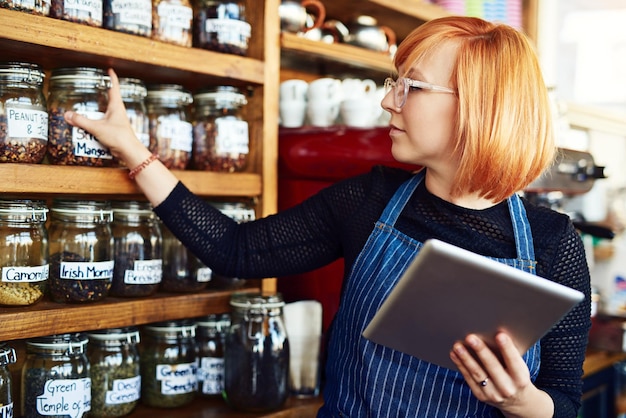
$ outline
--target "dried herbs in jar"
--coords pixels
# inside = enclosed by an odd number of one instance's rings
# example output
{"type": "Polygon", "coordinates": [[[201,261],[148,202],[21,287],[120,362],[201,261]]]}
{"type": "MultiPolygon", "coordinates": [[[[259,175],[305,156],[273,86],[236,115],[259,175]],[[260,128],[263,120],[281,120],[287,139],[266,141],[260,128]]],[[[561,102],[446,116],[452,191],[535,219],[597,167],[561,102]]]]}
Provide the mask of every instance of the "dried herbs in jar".
{"type": "Polygon", "coordinates": [[[143,36],[150,37],[152,32],[152,0],[104,0],[104,11],[103,26],[108,29],[120,32],[143,36]]]}
{"type": "Polygon", "coordinates": [[[0,264],[0,305],[9,306],[22,306],[31,305],[41,300],[45,292],[49,276],[49,242],[47,230],[45,226],[48,210],[44,201],[36,200],[10,200],[0,199],[0,264]]]}
{"type": "Polygon", "coordinates": [[[53,70],[50,79],[48,102],[49,126],[48,135],[48,157],[51,164],[66,165],[95,166],[113,166],[112,154],[94,136],[82,129],[68,124],[64,117],[65,111],[72,110],[91,119],[102,119],[107,109],[110,80],[103,70],[89,67],[79,67],[75,68],[61,68],[53,70]]]}
{"type": "Polygon", "coordinates": [[[91,406],[90,417],[120,417],[130,414],[135,408],[139,402],[141,390],[140,360],[138,351],[139,331],[133,327],[127,328],[116,328],[87,332],[89,340],[87,352],[90,365],[91,385],[91,406]]]}
{"type": "Polygon", "coordinates": [[[121,202],[113,202],[113,216],[112,231],[114,239],[114,274],[110,291],[111,296],[128,297],[137,297],[150,295],[157,291],[162,279],[163,262],[162,257],[162,238],[159,226],[148,202],[129,201],[121,202]]]}
{"type": "Polygon", "coordinates": [[[245,5],[243,1],[220,0],[199,0],[196,4],[196,9],[194,15],[194,36],[193,45],[197,47],[219,52],[243,56],[247,54],[251,31],[251,25],[245,20],[245,5]]]}
{"type": "Polygon", "coordinates": [[[51,0],[50,17],[96,27],[102,27],[103,19],[103,0],[51,0]]]}
{"type": "Polygon", "coordinates": [[[43,92],[43,82],[45,75],[40,66],[30,63],[10,62],[0,64],[0,162],[17,163],[41,163],[45,156],[48,138],[48,116],[45,98],[43,92]]]}
{"type": "Polygon", "coordinates": [[[86,345],[88,340],[83,334],[61,334],[31,339],[26,341],[26,358],[22,368],[21,385],[21,406],[22,416],[30,418],[77,418],[86,417],[91,408],[91,383],[88,359],[86,355],[86,345]]]}
{"type": "Polygon", "coordinates": [[[110,202],[104,201],[79,201],[56,199],[51,208],[51,221],[49,229],[51,261],[49,283],[49,291],[53,301],[76,303],[97,301],[106,297],[111,286],[114,268],[114,243],[111,228],[112,214],[110,202]]]}
{"type": "Polygon", "coordinates": [[[190,320],[178,320],[146,325],[142,330],[142,340],[140,346],[140,354],[142,385],[142,391],[141,402],[149,406],[164,408],[174,408],[188,404],[196,397],[197,385],[197,345],[195,339],[196,324],[190,320]]]}
{"type": "Polygon", "coordinates": [[[37,15],[49,16],[50,10],[50,0],[0,0],[0,7],[18,11],[25,12],[37,15]]]}
{"type": "Polygon", "coordinates": [[[223,172],[239,172],[245,169],[249,152],[249,139],[248,124],[242,117],[243,106],[247,104],[247,100],[238,88],[230,86],[219,86],[202,90],[194,95],[193,162],[193,168],[200,170],[223,172]]]}
{"type": "Polygon", "coordinates": [[[15,350],[4,343],[0,343],[0,417],[7,418],[11,418],[15,415],[16,417],[18,413],[14,413],[14,407],[12,393],[12,376],[7,366],[16,362],[16,357],[15,350]]]}
{"type": "Polygon", "coordinates": [[[190,106],[194,97],[180,85],[170,84],[148,86],[147,100],[147,106],[149,123],[150,141],[156,144],[156,153],[163,164],[168,168],[181,170],[185,169],[191,159],[193,138],[192,127],[188,114],[190,106]]]}
{"type": "Polygon", "coordinates": [[[192,47],[193,8],[190,0],[153,0],[152,7],[152,38],[159,41],[186,47],[192,47]]]}

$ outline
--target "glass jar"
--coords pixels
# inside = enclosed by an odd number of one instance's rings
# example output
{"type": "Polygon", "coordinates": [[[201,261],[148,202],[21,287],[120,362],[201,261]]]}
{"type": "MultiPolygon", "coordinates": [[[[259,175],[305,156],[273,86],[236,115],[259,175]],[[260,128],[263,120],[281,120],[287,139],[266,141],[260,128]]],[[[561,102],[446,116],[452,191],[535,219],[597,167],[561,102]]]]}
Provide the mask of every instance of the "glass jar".
{"type": "Polygon", "coordinates": [[[244,1],[214,0],[198,0],[194,16],[194,39],[193,43],[195,47],[231,54],[243,56],[247,54],[249,41],[251,34],[251,25],[245,20],[245,5],[244,1]]]}
{"type": "Polygon", "coordinates": [[[18,11],[25,12],[37,15],[49,16],[50,10],[50,0],[0,0],[0,7],[18,11]]]}
{"type": "Polygon", "coordinates": [[[140,370],[140,359],[138,350],[139,332],[134,326],[127,328],[116,328],[94,331],[87,333],[89,340],[87,348],[87,353],[90,365],[91,387],[91,406],[90,417],[119,417],[127,415],[132,412],[137,405],[140,398],[141,379],[140,370]]]}
{"type": "Polygon", "coordinates": [[[48,99],[49,126],[48,155],[50,163],[62,165],[103,166],[112,166],[112,156],[108,149],[102,146],[94,136],[80,128],[69,125],[64,118],[65,111],[72,110],[91,119],[102,119],[106,111],[108,100],[108,95],[107,91],[110,86],[110,80],[103,70],[85,67],[63,68],[53,70],[50,79],[48,99]]]}
{"type": "Polygon", "coordinates": [[[114,268],[114,243],[111,229],[112,213],[110,203],[105,201],[77,201],[56,199],[51,208],[51,220],[49,228],[50,242],[50,268],[49,289],[52,299],[56,302],[91,302],[103,299],[107,296],[111,286],[114,268]]]}
{"type": "Polygon", "coordinates": [[[222,172],[238,172],[243,170],[246,166],[249,149],[249,141],[248,124],[242,117],[243,106],[247,104],[247,100],[238,88],[230,86],[219,86],[202,90],[194,96],[193,164],[195,169],[222,172]]]}
{"type": "Polygon", "coordinates": [[[0,282],[0,305],[11,306],[20,306],[31,305],[41,300],[45,292],[49,274],[49,243],[47,230],[45,226],[48,210],[44,201],[36,200],[0,200],[0,265],[1,275],[0,282]]]}
{"type": "Polygon", "coordinates": [[[157,291],[162,279],[162,239],[160,229],[155,216],[148,202],[127,201],[127,202],[113,202],[113,215],[112,232],[114,239],[114,257],[115,263],[110,295],[121,297],[137,297],[150,295],[157,291]]]}
{"type": "Polygon", "coordinates": [[[168,292],[196,292],[205,289],[211,279],[211,271],[185,247],[179,239],[173,235],[171,231],[161,222],[160,227],[163,239],[163,276],[161,286],[161,290],[168,292]]]}
{"type": "Polygon", "coordinates": [[[152,0],[152,38],[159,41],[186,47],[192,47],[192,42],[193,7],[190,0],[152,0]]]}
{"type": "Polygon", "coordinates": [[[141,36],[150,37],[152,32],[152,0],[104,0],[104,11],[103,26],[108,29],[120,32],[141,36]]]}
{"type": "Polygon", "coordinates": [[[230,324],[230,318],[228,314],[212,314],[196,320],[197,330],[196,335],[196,339],[198,346],[198,357],[199,361],[198,374],[198,394],[208,397],[221,397],[224,386],[224,334],[230,324]]]}
{"type": "MultiPolygon", "coordinates": [[[[255,213],[254,209],[251,205],[241,202],[208,202],[213,206],[220,210],[224,214],[228,216],[239,223],[251,221],[255,219],[255,213]]],[[[246,280],[241,278],[229,277],[214,272],[203,264],[199,268],[206,270],[206,275],[209,275],[210,279],[208,283],[208,289],[235,289],[243,286],[246,282],[246,280]]],[[[199,259],[197,263],[202,263],[199,259]]]]}
{"type": "Polygon", "coordinates": [[[225,389],[224,396],[229,405],[237,409],[253,412],[264,412],[280,408],[287,399],[288,391],[289,346],[283,316],[284,301],[280,294],[271,295],[253,294],[234,294],[231,298],[231,324],[225,338],[225,389]]]}
{"type": "Polygon", "coordinates": [[[182,406],[189,403],[195,398],[197,390],[197,345],[195,341],[196,324],[189,320],[178,320],[147,325],[143,329],[140,357],[141,361],[142,389],[142,402],[149,406],[165,408],[172,408],[182,406]]]}
{"type": "MultiPolygon", "coordinates": [[[[140,142],[152,152],[156,149],[156,143],[150,142],[149,122],[145,100],[147,95],[147,88],[142,80],[134,78],[119,78],[120,88],[120,92],[133,130],[140,142]]],[[[125,166],[124,162],[114,157],[114,165],[119,166],[125,166]]]]}
{"type": "Polygon", "coordinates": [[[51,0],[50,16],[55,18],[96,27],[102,27],[103,19],[103,0],[78,1],[70,0],[51,0]]]}
{"type": "Polygon", "coordinates": [[[71,416],[73,418],[85,417],[90,409],[91,399],[91,382],[89,370],[89,363],[86,353],[87,338],[81,334],[60,334],[26,340],[26,358],[22,368],[21,385],[21,404],[22,416],[30,418],[61,417],[71,416]]]}
{"type": "Polygon", "coordinates": [[[192,95],[181,86],[173,84],[153,86],[148,87],[147,104],[149,123],[150,141],[156,144],[156,153],[161,161],[167,168],[182,170],[186,168],[191,156],[193,139],[192,126],[188,116],[189,107],[193,100],[192,95]]]}
{"type": "Polygon", "coordinates": [[[48,138],[48,116],[45,98],[43,92],[43,82],[45,75],[41,67],[35,64],[14,62],[0,64],[0,162],[40,163],[45,156],[48,138]]]}
{"type": "Polygon", "coordinates": [[[16,357],[15,350],[9,347],[4,343],[0,343],[0,417],[12,418],[14,415],[17,416],[17,410],[14,414],[14,409],[12,393],[12,377],[7,365],[16,363],[16,357]]]}

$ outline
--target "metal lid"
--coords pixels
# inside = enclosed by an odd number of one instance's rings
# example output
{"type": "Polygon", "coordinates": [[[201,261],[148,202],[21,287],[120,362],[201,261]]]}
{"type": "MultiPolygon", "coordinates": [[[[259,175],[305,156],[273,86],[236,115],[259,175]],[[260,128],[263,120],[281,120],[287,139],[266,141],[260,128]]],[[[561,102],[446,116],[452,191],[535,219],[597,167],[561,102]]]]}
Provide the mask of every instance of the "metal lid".
{"type": "Polygon", "coordinates": [[[85,334],[93,341],[112,342],[117,341],[121,343],[136,344],[140,342],[140,337],[139,330],[135,327],[128,327],[124,328],[112,328],[108,329],[91,331],[85,334]]]}
{"type": "Polygon", "coordinates": [[[231,86],[215,86],[203,89],[194,94],[194,100],[199,105],[210,105],[221,108],[227,108],[240,107],[247,104],[247,100],[244,94],[237,87],[231,86]]]}
{"type": "Polygon", "coordinates": [[[230,302],[230,305],[236,308],[245,309],[275,309],[284,307],[285,303],[280,293],[270,295],[266,295],[259,293],[251,293],[247,294],[241,293],[237,293],[232,295],[230,302]]]}
{"type": "Polygon", "coordinates": [[[111,208],[110,202],[106,201],[98,201],[55,199],[51,208],[51,216],[54,218],[64,218],[66,217],[79,222],[87,222],[106,223],[111,222],[113,215],[111,208]]]}
{"type": "Polygon", "coordinates": [[[183,105],[188,105],[193,103],[193,97],[190,92],[185,89],[182,85],[172,84],[161,84],[159,85],[150,85],[147,89],[147,100],[151,102],[159,102],[168,104],[183,105]]]}
{"type": "Polygon", "coordinates": [[[30,200],[26,199],[14,200],[10,200],[0,199],[0,221],[6,221],[30,223],[44,223],[47,219],[48,208],[43,200],[30,200]]]}
{"type": "Polygon", "coordinates": [[[144,99],[147,95],[147,88],[143,81],[139,79],[135,78],[120,78],[119,80],[121,97],[124,99],[137,99],[135,98],[144,99]]]}
{"type": "Polygon", "coordinates": [[[72,84],[73,86],[103,90],[110,88],[110,78],[102,69],[87,67],[75,67],[73,68],[59,68],[52,70],[50,81],[51,86],[58,84],[72,84]]]}
{"type": "Polygon", "coordinates": [[[32,63],[16,62],[9,62],[5,63],[0,63],[0,80],[23,83],[39,87],[43,85],[45,74],[41,66],[32,63]]]}
{"type": "Polygon", "coordinates": [[[34,338],[25,342],[27,346],[46,349],[65,349],[65,353],[68,354],[83,353],[85,347],[88,342],[88,338],[84,335],[80,334],[59,334],[34,338]]]}

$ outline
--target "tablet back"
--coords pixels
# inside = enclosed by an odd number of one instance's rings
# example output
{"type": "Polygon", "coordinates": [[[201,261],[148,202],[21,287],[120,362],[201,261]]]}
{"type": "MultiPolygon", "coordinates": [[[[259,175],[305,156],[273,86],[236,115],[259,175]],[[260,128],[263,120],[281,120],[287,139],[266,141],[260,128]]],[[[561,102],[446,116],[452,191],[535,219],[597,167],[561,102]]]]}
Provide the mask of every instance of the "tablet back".
{"type": "Polygon", "coordinates": [[[584,299],[584,294],[578,291],[438,240],[428,240],[389,295],[363,333],[364,337],[372,341],[441,366],[457,369],[449,357],[453,344],[470,333],[475,333],[482,337],[488,344],[493,345],[495,335],[500,329],[509,333],[520,353],[524,353],[573,307],[584,299]]]}

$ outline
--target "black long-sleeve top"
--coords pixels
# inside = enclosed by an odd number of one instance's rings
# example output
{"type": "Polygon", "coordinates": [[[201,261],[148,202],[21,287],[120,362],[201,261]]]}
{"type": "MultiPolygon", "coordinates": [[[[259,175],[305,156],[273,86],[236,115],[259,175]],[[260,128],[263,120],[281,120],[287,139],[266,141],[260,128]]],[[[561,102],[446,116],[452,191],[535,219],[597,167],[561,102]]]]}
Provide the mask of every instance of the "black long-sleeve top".
{"type": "MultiPolygon", "coordinates": [[[[399,169],[377,166],[368,173],[336,183],[295,207],[252,222],[238,224],[193,194],[180,182],[164,202],[155,208],[156,213],[176,236],[210,268],[228,277],[251,278],[277,277],[310,271],[343,257],[346,273],[350,270],[380,215],[396,189],[413,174],[399,169]]],[[[555,417],[575,417],[580,406],[582,368],[590,325],[590,279],[582,241],[567,216],[544,207],[536,206],[523,200],[533,235],[538,275],[581,291],[586,295],[586,299],[561,320],[541,341],[541,368],[535,384],[553,398],[555,405],[555,417]]],[[[403,211],[396,224],[398,230],[419,241],[436,238],[489,257],[516,258],[516,251],[512,224],[506,200],[485,210],[475,210],[459,207],[432,195],[422,182],[403,211]]]]}

